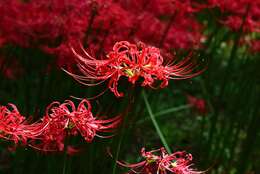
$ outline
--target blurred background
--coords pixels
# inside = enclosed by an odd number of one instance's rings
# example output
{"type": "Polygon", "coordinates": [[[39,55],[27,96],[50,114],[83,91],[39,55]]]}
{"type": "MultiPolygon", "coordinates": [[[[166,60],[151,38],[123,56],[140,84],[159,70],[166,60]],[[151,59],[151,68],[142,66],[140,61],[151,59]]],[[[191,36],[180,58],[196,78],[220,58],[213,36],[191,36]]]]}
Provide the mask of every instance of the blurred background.
{"type": "Polygon", "coordinates": [[[260,174],[260,112],[259,108],[260,98],[260,73],[259,69],[260,35],[260,1],[241,0],[60,0],[0,0],[0,105],[15,104],[22,115],[38,120],[44,115],[45,109],[51,102],[70,99],[78,103],[79,101],[70,97],[89,98],[96,96],[106,88],[107,83],[93,87],[87,87],[78,83],[61,69],[77,72],[77,64],[69,45],[76,45],[80,42],[89,53],[98,59],[103,59],[117,41],[141,42],[160,48],[161,54],[168,58],[175,57],[182,59],[191,52],[194,60],[206,68],[204,72],[196,78],[180,81],[170,81],[168,88],[154,90],[150,89],[144,89],[139,85],[132,87],[125,78],[120,80],[119,90],[125,93],[125,98],[117,98],[109,91],[94,100],[90,100],[93,106],[93,114],[112,116],[123,115],[125,119],[113,138],[107,139],[97,138],[91,143],[84,142],[79,136],[69,140],[71,144],[80,149],[78,153],[67,155],[63,152],[51,153],[44,153],[28,147],[20,146],[13,150],[14,142],[0,141],[0,173],[28,174],[33,173],[56,173],[119,174],[128,170],[116,165],[115,158],[133,163],[141,160],[140,149],[145,146],[147,150],[160,148],[162,144],[150,118],[147,106],[141,93],[142,89],[146,91],[148,103],[171,150],[185,150],[193,155],[195,168],[214,174],[260,174]],[[107,148],[114,155],[113,159],[108,155],[107,148]]]}

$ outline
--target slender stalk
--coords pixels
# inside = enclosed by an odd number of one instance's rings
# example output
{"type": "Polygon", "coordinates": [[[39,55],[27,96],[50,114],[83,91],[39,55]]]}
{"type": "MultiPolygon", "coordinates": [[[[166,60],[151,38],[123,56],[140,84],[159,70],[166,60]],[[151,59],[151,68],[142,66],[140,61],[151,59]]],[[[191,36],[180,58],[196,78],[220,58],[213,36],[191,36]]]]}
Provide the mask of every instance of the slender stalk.
{"type": "Polygon", "coordinates": [[[160,139],[162,142],[168,153],[171,153],[171,151],[162,132],[161,131],[159,126],[156,120],[151,108],[147,98],[147,96],[144,90],[143,89],[142,94],[143,98],[147,109],[150,117],[156,130],[158,135],[159,135],[160,139]]]}
{"type": "MultiPolygon", "coordinates": [[[[129,99],[127,100],[126,101],[128,105],[126,109],[124,111],[123,116],[123,118],[124,116],[123,121],[120,134],[119,141],[117,145],[117,150],[116,154],[115,159],[116,160],[118,159],[121,148],[122,143],[125,136],[126,132],[129,128],[127,126],[128,120],[129,122],[128,118],[128,114],[131,110],[134,103],[134,86],[130,86],[128,89],[128,91],[133,91],[129,93],[129,99]]],[[[112,174],[116,174],[117,162],[115,161],[114,165],[113,166],[112,174]]],[[[122,103],[122,105],[123,107],[125,103],[122,103]]]]}
{"type": "MultiPolygon", "coordinates": [[[[167,118],[166,116],[168,115],[166,114],[171,114],[177,112],[185,110],[191,107],[191,105],[190,105],[186,104],[188,105],[183,105],[176,107],[174,107],[160,111],[154,114],[155,117],[157,118],[167,118]]],[[[149,116],[148,118],[145,118],[137,122],[137,124],[141,124],[149,120],[150,120],[149,116]]]]}
{"type": "Polygon", "coordinates": [[[158,117],[159,116],[175,112],[182,110],[183,110],[187,109],[191,107],[191,105],[183,105],[176,107],[167,109],[162,111],[160,111],[154,114],[154,116],[158,117]]]}
{"type": "Polygon", "coordinates": [[[69,138],[66,138],[64,143],[64,147],[63,162],[63,169],[62,174],[66,174],[67,172],[67,161],[68,157],[67,153],[67,149],[69,141],[69,138]]]}
{"type": "Polygon", "coordinates": [[[66,174],[66,171],[67,159],[66,149],[65,148],[64,155],[63,167],[63,171],[62,174],[66,174]]]}
{"type": "MultiPolygon", "coordinates": [[[[230,72],[232,72],[236,55],[237,55],[237,51],[239,47],[239,42],[241,37],[243,33],[243,29],[245,22],[246,19],[251,6],[247,5],[247,9],[240,27],[239,31],[235,34],[234,43],[232,47],[231,52],[229,56],[226,68],[224,71],[225,77],[224,75],[223,80],[220,86],[219,98],[224,98],[225,96],[225,92],[226,88],[229,83],[227,83],[228,79],[230,79],[230,72]]],[[[219,109],[215,111],[217,112],[213,112],[210,129],[209,132],[208,141],[209,147],[208,151],[211,152],[212,152],[213,139],[213,135],[214,135],[217,128],[217,124],[219,121],[220,114],[220,110],[219,109]]],[[[214,155],[216,156],[215,153],[214,155]]],[[[209,152],[208,154],[210,154],[209,152]]]]}
{"type": "Polygon", "coordinates": [[[218,96],[222,97],[225,91],[228,79],[230,78],[230,72],[232,72],[232,68],[234,64],[235,63],[233,63],[237,54],[237,52],[239,45],[240,38],[242,37],[243,32],[243,28],[245,24],[246,20],[247,17],[251,7],[250,7],[249,3],[246,8],[246,11],[244,16],[240,27],[238,33],[235,34],[234,43],[234,44],[231,51],[228,62],[227,61],[227,66],[225,70],[225,76],[223,78],[222,85],[220,87],[220,95],[218,96]]]}
{"type": "MultiPolygon", "coordinates": [[[[121,147],[122,141],[125,133],[126,127],[125,129],[126,119],[124,119],[122,127],[122,131],[120,137],[117,148],[116,157],[115,155],[115,160],[117,160],[119,156],[119,154],[121,147]]],[[[112,174],[116,174],[117,163],[115,161],[113,168],[112,174]]]]}

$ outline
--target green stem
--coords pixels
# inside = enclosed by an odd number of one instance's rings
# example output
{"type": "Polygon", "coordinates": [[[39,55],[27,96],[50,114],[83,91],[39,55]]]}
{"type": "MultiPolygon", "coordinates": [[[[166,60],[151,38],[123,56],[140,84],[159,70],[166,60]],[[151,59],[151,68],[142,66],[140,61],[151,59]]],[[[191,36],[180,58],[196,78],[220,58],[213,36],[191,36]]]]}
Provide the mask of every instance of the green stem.
{"type": "MultiPolygon", "coordinates": [[[[159,118],[159,119],[163,118],[167,118],[169,115],[167,117],[167,114],[173,113],[185,110],[191,107],[192,106],[188,104],[186,105],[182,105],[177,107],[173,107],[165,110],[160,111],[154,114],[155,118],[159,118]]],[[[137,122],[137,124],[141,124],[151,119],[148,117],[145,118],[137,122]]]]}
{"type": "MultiPolygon", "coordinates": [[[[129,93],[129,99],[125,101],[128,102],[128,105],[124,112],[122,116],[123,116],[123,121],[120,133],[119,141],[117,146],[117,150],[115,158],[116,161],[115,161],[113,168],[112,174],[116,174],[117,163],[116,160],[117,161],[121,150],[121,146],[123,141],[125,137],[126,132],[129,128],[127,126],[128,120],[129,122],[128,118],[128,114],[131,110],[134,103],[134,95],[133,90],[134,86],[130,86],[132,87],[129,87],[129,91],[133,91],[131,93],[129,93]]],[[[124,106],[124,103],[122,103],[122,106],[124,106]]]]}
{"type": "Polygon", "coordinates": [[[63,171],[62,174],[66,174],[66,171],[67,159],[66,149],[65,148],[64,155],[63,167],[63,171]]]}
{"type": "Polygon", "coordinates": [[[247,4],[246,11],[244,16],[239,30],[238,33],[235,34],[234,43],[233,47],[232,47],[228,62],[226,67],[223,79],[222,84],[220,87],[220,92],[219,96],[222,97],[225,91],[227,85],[228,85],[227,81],[230,79],[230,75],[232,71],[232,69],[234,65],[234,61],[236,57],[238,48],[239,48],[239,43],[241,36],[242,38],[243,32],[243,28],[245,24],[246,20],[247,17],[250,10],[250,6],[251,5],[247,4]]]}
{"type": "Polygon", "coordinates": [[[160,139],[162,142],[168,153],[171,153],[171,151],[168,145],[164,136],[161,131],[159,126],[155,118],[155,115],[153,113],[147,98],[147,96],[144,90],[143,89],[142,94],[143,98],[147,109],[150,117],[156,130],[158,135],[159,135],[160,139]]]}
{"type": "MultiPolygon", "coordinates": [[[[123,138],[125,133],[125,128],[124,130],[125,125],[125,121],[124,120],[123,126],[124,126],[121,133],[119,141],[117,148],[116,157],[115,155],[115,160],[117,160],[119,156],[120,151],[123,138]]],[[[115,162],[113,168],[112,174],[116,174],[117,162],[115,162]]]]}
{"type": "Polygon", "coordinates": [[[67,138],[66,140],[65,138],[64,147],[63,162],[63,169],[62,174],[66,174],[67,172],[67,157],[68,159],[67,153],[67,149],[69,142],[69,138],[67,138]]]}
{"type": "Polygon", "coordinates": [[[163,115],[164,115],[175,112],[182,110],[183,110],[187,109],[191,107],[191,105],[187,104],[189,105],[182,105],[177,107],[171,108],[161,111],[158,112],[153,115],[157,117],[163,115]]]}

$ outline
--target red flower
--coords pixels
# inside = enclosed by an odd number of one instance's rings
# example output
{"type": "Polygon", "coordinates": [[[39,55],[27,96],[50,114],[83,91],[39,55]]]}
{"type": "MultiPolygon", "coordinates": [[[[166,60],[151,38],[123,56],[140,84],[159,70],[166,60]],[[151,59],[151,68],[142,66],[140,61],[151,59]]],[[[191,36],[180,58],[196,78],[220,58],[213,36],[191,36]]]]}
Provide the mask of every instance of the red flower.
{"type": "Polygon", "coordinates": [[[159,149],[147,152],[146,153],[144,148],[143,147],[141,151],[142,157],[146,159],[145,160],[135,164],[126,164],[128,163],[118,161],[117,163],[122,166],[126,167],[131,168],[130,172],[127,173],[131,174],[135,173],[146,174],[167,174],[171,173],[176,174],[195,174],[204,173],[195,170],[191,168],[192,164],[190,164],[192,160],[192,155],[185,152],[176,152],[172,154],[168,154],[164,148],[159,149]]]}
{"type": "Polygon", "coordinates": [[[6,41],[4,37],[3,36],[2,37],[0,32],[0,34],[0,47],[2,47],[6,41]]]}
{"type": "Polygon", "coordinates": [[[35,139],[40,135],[41,135],[48,125],[48,123],[44,124],[40,123],[36,123],[30,124],[26,121],[25,117],[20,114],[16,106],[12,104],[9,104],[9,107],[5,106],[0,106],[0,138],[2,138],[7,140],[14,141],[16,145],[20,142],[24,145],[26,145],[30,139],[35,139]]]}
{"type": "Polygon", "coordinates": [[[249,44],[250,48],[250,51],[253,53],[259,53],[260,51],[260,40],[256,40],[258,39],[254,40],[251,40],[249,44]]]}
{"type": "Polygon", "coordinates": [[[187,95],[187,100],[190,105],[199,113],[205,115],[207,112],[206,101],[203,99],[197,98],[193,96],[189,95],[187,95]]]}
{"type": "Polygon", "coordinates": [[[74,146],[69,145],[67,148],[67,153],[70,157],[71,156],[78,154],[81,150],[78,148],[72,147],[74,146]]]}
{"type": "Polygon", "coordinates": [[[108,85],[109,89],[118,97],[122,97],[123,93],[118,92],[117,88],[120,77],[123,76],[127,77],[129,82],[135,84],[138,79],[143,78],[142,86],[148,86],[154,88],[155,81],[162,80],[160,87],[163,88],[167,86],[170,79],[186,79],[191,78],[201,73],[202,70],[195,72],[194,73],[194,69],[198,66],[190,61],[190,56],[181,61],[176,63],[175,57],[171,62],[166,62],[160,53],[159,49],[151,46],[147,46],[143,43],[131,44],[126,41],[122,41],[115,44],[112,51],[107,54],[106,59],[97,59],[91,56],[82,48],[82,50],[86,57],[83,57],[72,48],[73,53],[75,54],[76,58],[79,63],[78,65],[80,72],[81,70],[82,75],[78,75],[68,72],[67,73],[69,74],[82,84],[91,86],[99,84],[109,79],[108,85]],[[97,81],[97,83],[93,84],[92,81],[97,81]]]}
{"type": "Polygon", "coordinates": [[[45,151],[64,151],[64,142],[66,137],[70,135],[74,136],[78,134],[81,134],[87,142],[91,142],[95,136],[101,136],[96,133],[110,132],[117,127],[121,120],[119,116],[110,119],[104,120],[99,120],[92,115],[90,102],[84,99],[80,103],[77,108],[72,101],[68,100],[61,104],[58,102],[54,102],[49,105],[46,111],[46,114],[42,120],[42,122],[48,124],[48,126],[41,135],[37,137],[40,141],[40,143],[37,142],[37,140],[32,143],[31,146],[37,149],[45,151]]]}
{"type": "MultiPolygon", "coordinates": [[[[99,120],[92,115],[90,102],[86,100],[81,101],[77,108],[72,101],[67,100],[65,103],[61,104],[58,102],[54,102],[50,104],[46,111],[46,114],[41,121],[30,124],[26,121],[25,117],[21,115],[15,105],[9,104],[11,110],[4,106],[0,106],[0,138],[7,140],[14,141],[16,145],[20,142],[24,145],[28,145],[36,149],[44,151],[64,151],[64,141],[67,136],[74,136],[78,134],[81,134],[87,142],[91,142],[94,138],[96,136],[107,138],[112,136],[102,136],[97,133],[102,133],[111,132],[118,126],[121,121],[121,117],[118,116],[116,117],[104,120],[99,120]]],[[[74,153],[78,150],[68,147],[68,153],[74,153]]]]}
{"type": "Polygon", "coordinates": [[[242,26],[242,31],[245,32],[259,32],[260,30],[260,2],[258,1],[244,0],[227,0],[223,1],[213,0],[209,0],[209,4],[213,7],[219,7],[221,11],[225,14],[226,14],[226,18],[223,21],[224,24],[233,30],[238,31],[242,26]]]}

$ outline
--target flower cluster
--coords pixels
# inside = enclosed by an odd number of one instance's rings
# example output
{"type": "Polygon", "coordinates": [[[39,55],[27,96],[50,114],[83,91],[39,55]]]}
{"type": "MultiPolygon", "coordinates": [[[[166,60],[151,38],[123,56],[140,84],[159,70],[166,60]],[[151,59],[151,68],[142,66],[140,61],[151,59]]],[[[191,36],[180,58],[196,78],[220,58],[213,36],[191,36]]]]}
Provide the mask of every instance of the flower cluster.
{"type": "Polygon", "coordinates": [[[61,49],[64,53],[65,46],[63,45],[74,38],[83,38],[85,34],[84,33],[86,28],[89,15],[90,1],[72,0],[68,1],[58,0],[42,0],[32,1],[10,0],[4,0],[0,2],[0,14],[1,18],[0,25],[0,45],[8,44],[17,45],[21,47],[28,47],[39,48],[45,51],[45,52],[58,55],[58,65],[65,65],[70,63],[74,60],[68,58],[64,61],[64,54],[61,54],[61,49]]]}
{"type": "Polygon", "coordinates": [[[111,132],[117,127],[121,120],[120,116],[104,120],[100,120],[94,117],[91,111],[91,107],[90,102],[84,99],[80,103],[77,108],[75,106],[73,102],[68,100],[61,104],[58,102],[54,102],[47,108],[45,116],[39,121],[34,123],[30,124],[26,121],[25,117],[20,114],[15,105],[11,104],[10,105],[11,110],[4,106],[0,106],[0,137],[4,139],[14,141],[16,145],[20,142],[25,145],[28,145],[39,150],[46,151],[64,151],[64,141],[67,136],[74,136],[80,134],[87,142],[91,142],[95,136],[106,137],[96,134],[98,133],[107,132],[111,132]]]}
{"type": "Polygon", "coordinates": [[[244,0],[238,0],[240,1],[234,0],[227,0],[223,1],[215,0],[209,0],[209,3],[211,6],[220,8],[221,12],[226,16],[223,20],[223,23],[227,26],[233,30],[238,31],[241,27],[243,32],[259,32],[260,30],[260,2],[258,1],[244,0]]]}
{"type": "Polygon", "coordinates": [[[118,161],[117,162],[119,165],[130,168],[132,169],[127,173],[129,174],[133,174],[137,173],[144,174],[170,174],[168,173],[177,174],[197,174],[204,173],[195,170],[191,168],[192,155],[183,151],[181,152],[175,152],[171,154],[168,154],[164,148],[162,148],[155,150],[146,152],[144,148],[142,148],[141,153],[142,157],[146,159],[145,160],[138,163],[132,164],[128,164],[124,162],[118,161]]]}
{"type": "Polygon", "coordinates": [[[128,1],[126,4],[125,1],[121,0],[120,3],[124,9],[126,9],[135,14],[134,21],[134,28],[133,30],[138,39],[150,44],[155,45],[161,48],[167,49],[171,48],[178,49],[182,49],[197,48],[201,46],[200,43],[203,37],[202,30],[204,26],[195,19],[195,14],[201,10],[201,6],[195,1],[187,0],[183,1],[177,0],[156,0],[148,1],[144,0],[136,1],[138,0],[128,1]]]}
{"type": "Polygon", "coordinates": [[[41,0],[24,2],[19,0],[4,0],[0,2],[0,13],[2,17],[0,23],[1,28],[0,33],[4,37],[6,42],[15,44],[19,45],[23,47],[35,47],[35,45],[49,45],[49,46],[57,44],[58,40],[61,39],[63,42],[73,36],[82,37],[83,29],[86,28],[87,18],[86,19],[89,6],[89,1],[83,1],[73,0],[69,1],[57,0],[41,0]]]}
{"type": "Polygon", "coordinates": [[[1,18],[0,25],[0,47],[9,44],[18,45],[22,47],[36,47],[46,52],[57,56],[57,64],[61,67],[65,67],[70,68],[75,63],[69,47],[69,43],[79,40],[97,55],[101,55],[108,51],[115,42],[120,40],[137,41],[142,41],[149,44],[154,45],[164,50],[175,49],[194,49],[201,48],[201,42],[206,38],[203,34],[204,26],[195,17],[202,9],[216,7],[220,9],[224,16],[221,20],[225,25],[236,31],[240,29],[244,20],[243,31],[258,32],[260,28],[259,13],[260,10],[259,1],[243,0],[227,0],[223,1],[215,0],[202,1],[188,0],[134,0],[128,1],[120,0],[116,1],[110,0],[87,0],[83,1],[79,0],[72,0],[68,1],[58,0],[42,0],[32,1],[10,0],[2,0],[0,3],[0,14],[1,18]]]}
{"type": "Polygon", "coordinates": [[[0,25],[0,48],[6,44],[17,45],[23,47],[29,47],[38,48],[50,54],[54,54],[58,57],[57,62],[59,66],[68,67],[75,63],[72,57],[68,44],[76,40],[80,40],[83,44],[91,49],[95,54],[100,55],[108,51],[113,44],[119,40],[123,40],[136,41],[141,40],[149,44],[155,45],[163,49],[167,49],[172,48],[177,49],[198,48],[203,37],[202,31],[203,27],[195,18],[195,13],[199,12],[201,7],[191,0],[187,0],[184,2],[180,0],[151,0],[148,4],[146,0],[135,1],[117,1],[109,0],[105,1],[101,0],[72,0],[68,1],[58,0],[42,0],[32,1],[10,0],[2,0],[0,3],[0,14],[1,18],[0,25]]]}
{"type": "Polygon", "coordinates": [[[129,82],[135,84],[139,78],[143,78],[142,86],[148,86],[154,88],[155,81],[162,81],[159,87],[163,88],[167,86],[170,79],[187,79],[195,76],[203,72],[200,70],[194,73],[194,69],[198,66],[191,61],[190,62],[191,57],[190,56],[178,62],[174,58],[167,62],[162,56],[159,49],[155,47],[145,45],[144,43],[140,42],[136,44],[132,44],[126,41],[122,41],[115,44],[112,51],[107,54],[105,59],[97,59],[88,54],[85,50],[81,47],[85,57],[76,52],[74,48],[71,49],[75,55],[78,62],[79,69],[82,75],[78,75],[68,72],[69,74],[82,84],[91,86],[96,84],[91,83],[96,80],[98,85],[99,84],[109,79],[108,85],[109,89],[118,97],[122,97],[123,93],[118,92],[117,88],[119,80],[121,76],[127,77],[129,82]]]}
{"type": "MultiPolygon", "coordinates": [[[[90,86],[108,82],[108,88],[118,97],[123,97],[123,93],[118,91],[119,80],[125,78],[133,85],[140,83],[142,87],[158,88],[165,88],[171,79],[186,79],[194,77],[202,72],[197,63],[192,60],[191,54],[181,61],[175,56],[169,57],[161,53],[171,49],[196,49],[201,47],[203,25],[197,21],[195,16],[204,6],[192,0],[134,0],[130,1],[116,0],[71,0],[67,1],[61,0],[1,0],[0,5],[0,47],[7,45],[16,46],[24,48],[36,48],[49,54],[53,54],[58,57],[57,64],[80,83],[90,86]],[[78,40],[80,44],[80,50],[73,46],[78,40]],[[84,48],[91,50],[95,56],[90,55],[84,48]],[[77,62],[78,71],[72,68],[77,62]],[[138,41],[143,40],[147,45],[138,41]],[[138,42],[134,44],[127,41],[138,42]],[[108,50],[113,46],[112,52],[108,50]],[[101,57],[107,52],[105,58],[101,57]],[[157,45],[155,47],[149,45],[157,45]]],[[[16,145],[20,143],[42,151],[62,151],[66,148],[72,154],[78,151],[65,143],[68,137],[79,135],[83,137],[86,142],[92,142],[95,136],[102,137],[112,137],[104,134],[111,132],[121,123],[121,117],[117,116],[113,118],[101,119],[93,116],[91,104],[88,100],[83,99],[78,106],[68,99],[64,103],[54,102],[47,107],[45,115],[38,121],[31,123],[23,116],[19,112],[15,105],[0,106],[0,138],[14,142],[16,145]]],[[[158,150],[147,152],[143,149],[142,154],[145,160],[137,164],[129,165],[119,162],[117,163],[131,168],[131,173],[138,171],[144,174],[152,173],[163,174],[169,173],[182,174],[195,174],[200,173],[190,168],[192,156],[184,152],[176,152],[170,155],[162,148],[158,150]]],[[[7,70],[0,70],[5,74],[9,74],[9,78],[15,76],[7,70]]],[[[0,59],[0,66],[7,68],[4,59],[0,59]]],[[[13,66],[18,67],[18,63],[12,62],[13,66]]]]}

